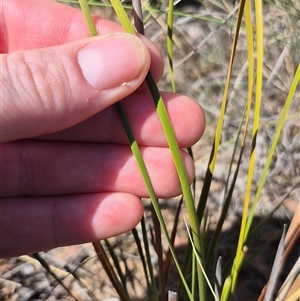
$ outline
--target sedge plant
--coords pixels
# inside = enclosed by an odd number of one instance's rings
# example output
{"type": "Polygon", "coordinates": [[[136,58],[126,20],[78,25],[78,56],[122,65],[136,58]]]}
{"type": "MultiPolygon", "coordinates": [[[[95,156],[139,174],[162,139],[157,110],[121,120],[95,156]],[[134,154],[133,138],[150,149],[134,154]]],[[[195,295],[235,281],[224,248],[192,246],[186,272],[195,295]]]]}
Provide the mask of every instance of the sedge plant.
{"type": "MultiPolygon", "coordinates": [[[[126,133],[130,147],[141,172],[151,200],[151,211],[153,228],[147,227],[149,222],[145,217],[141,222],[141,230],[133,229],[132,233],[146,282],[147,300],[167,300],[167,291],[172,261],[175,265],[179,276],[176,291],[168,294],[181,300],[198,300],[202,301],[217,300],[223,301],[232,300],[236,294],[240,273],[257,254],[248,255],[248,247],[255,234],[261,231],[282,205],[284,201],[299,185],[300,180],[296,181],[277,207],[254,229],[254,220],[260,200],[286,120],[300,121],[300,117],[296,113],[289,115],[289,111],[299,93],[300,69],[299,56],[295,55],[295,67],[292,71],[283,107],[277,121],[263,169],[256,185],[258,138],[262,129],[261,114],[264,98],[266,40],[264,22],[264,3],[259,0],[240,0],[234,8],[228,3],[208,2],[221,10],[229,9],[229,14],[222,19],[199,13],[184,12],[176,9],[176,3],[170,0],[163,11],[161,5],[135,0],[132,4],[122,3],[118,0],[106,2],[79,0],[85,18],[91,35],[98,35],[90,13],[89,5],[111,6],[126,32],[133,34],[137,31],[144,34],[153,17],[166,31],[166,50],[169,66],[168,77],[172,91],[181,90],[176,80],[177,67],[174,60],[180,61],[178,65],[188,62],[214,35],[221,26],[230,28],[232,40],[228,46],[230,53],[226,62],[226,75],[222,84],[222,95],[214,132],[208,157],[206,170],[200,192],[196,193],[196,185],[191,189],[171,123],[157,86],[149,71],[146,80],[171,151],[181,185],[183,198],[178,204],[170,232],[162,213],[161,205],[155,194],[145,165],[135,138],[131,130],[122,102],[115,104],[126,133]],[[229,142],[233,147],[221,207],[220,216],[210,238],[209,233],[209,202],[215,173],[224,144],[222,138],[225,131],[224,125],[232,99],[233,81],[240,78],[234,73],[241,39],[244,34],[246,48],[243,67],[240,72],[245,72],[244,100],[240,106],[241,113],[238,119],[238,128],[233,139],[229,142]],[[233,202],[233,197],[243,162],[247,162],[247,173],[243,196],[240,227],[235,251],[224,266],[218,252],[223,229],[233,202]],[[183,50],[188,40],[180,41],[174,33],[179,33],[176,21],[179,17],[185,20],[196,20],[213,24],[217,27],[179,60],[176,57],[176,49],[183,50]],[[181,263],[174,246],[183,208],[186,208],[188,223],[186,227],[186,235],[188,243],[185,249],[185,258],[181,263]],[[159,262],[155,267],[151,253],[151,241],[159,262]],[[133,11],[134,17],[134,27],[127,15],[133,11]],[[162,245],[165,239],[167,246],[162,245]]],[[[271,300],[275,294],[278,301],[298,300],[300,291],[294,288],[299,270],[296,262],[282,288],[276,292],[276,283],[291,250],[300,234],[299,215],[295,214],[293,221],[283,232],[269,280],[262,292],[258,300],[271,300]]],[[[98,258],[121,300],[136,300],[128,289],[129,280],[121,265],[117,250],[107,239],[103,242],[92,242],[98,258]]],[[[261,246],[257,253],[261,252],[271,243],[275,236],[261,246]]],[[[195,66],[190,66],[197,76],[201,78],[200,72],[195,66]]],[[[49,269],[39,254],[33,256],[49,269]]],[[[61,2],[78,3],[77,1],[66,0],[61,2]]],[[[197,65],[201,66],[201,62],[193,62],[192,65],[197,65]]],[[[295,46],[299,50],[299,45],[296,39],[295,46]]],[[[72,293],[65,287],[71,298],[72,293]]],[[[269,6],[275,5],[270,1],[269,6]]]]}

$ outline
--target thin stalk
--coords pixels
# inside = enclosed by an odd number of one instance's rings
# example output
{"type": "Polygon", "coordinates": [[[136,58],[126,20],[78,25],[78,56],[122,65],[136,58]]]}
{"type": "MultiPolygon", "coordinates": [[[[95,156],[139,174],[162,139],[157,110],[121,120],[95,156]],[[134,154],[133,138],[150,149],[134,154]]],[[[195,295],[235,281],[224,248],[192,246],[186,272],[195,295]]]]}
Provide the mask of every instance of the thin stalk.
{"type": "MultiPolygon", "coordinates": [[[[215,230],[214,231],[207,253],[206,263],[206,267],[210,267],[209,266],[214,255],[216,250],[221,231],[222,231],[223,225],[227,215],[230,204],[232,199],[232,195],[234,190],[239,170],[241,163],[243,153],[245,146],[246,137],[250,113],[251,97],[251,93],[249,98],[248,96],[248,106],[246,106],[244,111],[240,125],[238,130],[231,162],[230,165],[225,188],[225,197],[224,197],[222,209],[220,217],[215,230]],[[242,124],[245,118],[246,114],[246,120],[245,125],[244,134],[241,147],[237,161],[237,166],[234,172],[233,177],[229,187],[229,180],[231,173],[233,162],[237,149],[239,138],[242,128],[242,124]]],[[[248,88],[252,90],[252,86],[248,88]]]]}
{"type": "Polygon", "coordinates": [[[172,90],[174,92],[176,92],[175,78],[174,76],[173,57],[173,31],[174,11],[174,2],[173,0],[169,0],[168,11],[168,17],[167,22],[168,26],[167,39],[167,45],[168,57],[170,73],[171,78],[172,90]]]}
{"type": "Polygon", "coordinates": [[[266,292],[264,299],[266,301],[271,301],[276,287],[281,270],[281,264],[284,251],[284,244],[286,233],[286,225],[284,225],[283,233],[282,234],[277,250],[270,276],[266,292]]]}
{"type": "Polygon", "coordinates": [[[154,209],[153,204],[151,204],[151,216],[153,225],[154,233],[154,237],[153,242],[155,246],[155,250],[157,255],[158,263],[158,273],[159,287],[161,292],[162,292],[160,296],[161,301],[165,301],[166,299],[165,291],[166,289],[164,271],[164,262],[163,255],[162,238],[160,224],[157,216],[154,209]]]}
{"type": "MultiPolygon", "coordinates": [[[[163,101],[160,95],[152,74],[149,72],[147,75],[146,80],[153,99],[163,128],[165,133],[168,144],[171,151],[174,162],[178,175],[181,185],[181,187],[186,205],[186,206],[190,220],[191,229],[193,240],[197,254],[202,265],[203,265],[204,261],[204,257],[203,246],[201,240],[200,231],[200,227],[194,202],[189,183],[188,177],[181,155],[175,136],[174,131],[172,126],[163,101]]],[[[200,297],[200,300],[206,300],[206,284],[204,275],[202,271],[201,266],[197,265],[198,281],[200,297]]]]}
{"type": "MultiPolygon", "coordinates": [[[[145,219],[143,218],[141,222],[141,225],[143,238],[145,250],[147,261],[148,268],[150,276],[152,292],[155,297],[158,297],[158,295],[156,283],[153,271],[153,267],[151,258],[149,245],[147,236],[147,232],[145,223],[145,219]]],[[[144,274],[147,275],[147,273],[144,274]]],[[[149,282],[148,279],[147,282],[149,282]]]]}
{"type": "MultiPolygon", "coordinates": [[[[139,237],[138,232],[136,228],[134,228],[133,230],[132,228],[132,233],[134,237],[134,238],[138,251],[142,264],[146,280],[147,284],[148,294],[151,290],[155,291],[155,289],[152,289],[151,285],[150,285],[148,272],[147,267],[146,259],[143,252],[141,242],[139,237]]],[[[141,224],[144,223],[144,218],[143,216],[141,223],[141,224]]],[[[151,277],[151,283],[153,278],[153,277],[151,277]]],[[[150,259],[150,263],[151,265],[151,261],[150,259]]],[[[152,275],[153,276],[153,272],[152,275]]],[[[145,247],[146,249],[146,246],[145,247]]],[[[151,266],[152,268],[152,265],[151,266]]]]}
{"type": "Polygon", "coordinates": [[[130,299],[126,290],[123,286],[116,273],[114,269],[114,268],[110,262],[106,253],[102,245],[98,240],[97,242],[93,242],[93,246],[96,252],[97,256],[103,267],[106,273],[118,294],[123,301],[130,301],[130,299]]]}
{"type": "MultiPolygon", "coordinates": [[[[146,81],[156,107],[156,110],[160,120],[170,149],[180,182],[190,220],[192,234],[194,243],[199,257],[203,264],[204,260],[203,255],[204,257],[202,242],[201,244],[199,225],[193,198],[191,191],[187,173],[175,135],[172,125],[163,101],[151,72],[149,71],[146,77],[146,81]]],[[[134,33],[134,30],[119,0],[110,0],[126,32],[130,33],[134,33]]],[[[198,276],[198,281],[200,293],[200,300],[206,300],[206,285],[204,276],[200,266],[197,267],[198,276]]]]}
{"type": "MultiPolygon", "coordinates": [[[[172,245],[174,245],[175,237],[176,237],[179,220],[179,218],[181,211],[183,200],[182,196],[179,203],[180,204],[178,204],[174,218],[173,227],[172,229],[170,238],[171,238],[172,245]]],[[[165,257],[164,266],[164,274],[166,284],[168,278],[170,265],[171,263],[172,255],[170,251],[171,250],[168,250],[165,257]]]]}
{"type": "MultiPolygon", "coordinates": [[[[178,262],[174,248],[172,245],[162,214],[160,210],[159,204],[154,191],[148,172],[143,159],[138,145],[135,139],[131,129],[124,109],[121,102],[116,103],[117,110],[121,120],[129,142],[132,151],[142,176],[149,195],[165,236],[173,257],[173,259],[190,300],[193,300],[193,298],[180,268],[179,262],[178,262]]],[[[135,34],[135,32],[119,0],[110,0],[124,28],[128,33],[135,34]]],[[[96,34],[97,32],[94,23],[89,24],[89,29],[91,34],[96,34]]],[[[82,9],[86,8],[85,4],[86,0],[80,0],[80,2],[82,9]]],[[[179,153],[180,153],[175,137],[174,138],[179,153]]],[[[183,174],[187,175],[185,168],[182,172],[183,174]]],[[[157,92],[158,90],[153,79],[157,92]]],[[[180,157],[181,163],[183,159],[180,157]]],[[[87,13],[90,13],[89,9],[87,13]]],[[[160,101],[162,102],[161,96],[160,101]]],[[[172,132],[173,134],[174,137],[174,132],[172,132]]]]}
{"type": "Polygon", "coordinates": [[[239,32],[241,25],[244,8],[246,0],[241,0],[238,13],[236,24],[236,29],[232,46],[226,79],[219,116],[211,151],[210,155],[209,162],[206,172],[202,190],[201,193],[197,210],[197,212],[200,223],[202,219],[208,198],[211,182],[215,167],[221,138],[223,123],[225,115],[227,105],[227,101],[230,83],[230,79],[232,74],[233,64],[235,56],[237,43],[238,42],[239,32]]]}
{"type": "Polygon", "coordinates": [[[280,136],[287,114],[292,102],[294,95],[296,91],[297,87],[299,87],[300,75],[300,65],[299,63],[294,77],[286,100],[283,108],[281,116],[278,123],[274,137],[272,140],[272,145],[271,145],[267,160],[263,170],[261,179],[260,179],[259,183],[253,204],[250,211],[248,221],[246,226],[245,235],[246,240],[250,230],[251,223],[254,217],[255,210],[263,187],[265,182],[270,165],[272,161],[273,156],[275,152],[275,149],[279,140],[280,136]]]}
{"type": "Polygon", "coordinates": [[[126,293],[127,294],[128,294],[127,287],[127,281],[126,277],[123,272],[122,273],[121,267],[119,263],[119,260],[115,252],[113,247],[107,239],[104,241],[107,249],[113,261],[113,263],[123,287],[126,293]]]}
{"type": "Polygon", "coordinates": [[[215,299],[216,300],[218,301],[217,297],[209,280],[209,279],[204,270],[204,268],[201,264],[200,259],[195,248],[194,244],[192,240],[191,234],[190,232],[187,224],[185,220],[185,223],[187,230],[190,241],[194,252],[193,253],[196,260],[199,264],[202,270],[204,276],[207,282],[209,288],[211,292],[215,299]]]}
{"type": "Polygon", "coordinates": [[[44,258],[38,253],[33,253],[32,255],[43,267],[62,287],[66,290],[70,297],[71,296],[75,301],[79,301],[72,293],[70,289],[63,283],[62,279],[61,279],[57,276],[55,272],[53,272],[50,266],[44,258]]]}
{"type": "MultiPolygon", "coordinates": [[[[254,171],[255,164],[256,150],[256,142],[258,133],[260,116],[261,97],[262,91],[262,77],[263,55],[263,28],[262,7],[262,3],[260,0],[256,0],[255,3],[256,18],[257,40],[257,61],[256,84],[256,93],[254,115],[251,152],[249,162],[249,166],[248,173],[245,196],[243,213],[240,232],[237,249],[236,256],[234,260],[232,272],[232,285],[231,292],[235,291],[235,288],[239,271],[241,265],[244,257],[244,245],[245,241],[246,225],[248,217],[249,204],[250,204],[251,189],[254,171]]],[[[250,2],[251,1],[247,0],[246,11],[250,16],[250,2]]]]}

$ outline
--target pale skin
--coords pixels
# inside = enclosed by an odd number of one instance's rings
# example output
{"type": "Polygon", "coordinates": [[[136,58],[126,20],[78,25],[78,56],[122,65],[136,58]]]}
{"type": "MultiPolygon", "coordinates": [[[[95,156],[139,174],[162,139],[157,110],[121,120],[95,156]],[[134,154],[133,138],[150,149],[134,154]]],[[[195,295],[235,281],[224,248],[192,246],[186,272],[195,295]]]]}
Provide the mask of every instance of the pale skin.
{"type": "MultiPolygon", "coordinates": [[[[2,0],[1,46],[1,111],[0,220],[0,257],[16,256],[57,247],[99,240],[126,232],[135,226],[142,218],[143,210],[140,198],[147,197],[147,192],[131,152],[114,104],[122,100],[151,177],[157,197],[165,198],[180,194],[180,187],[170,153],[150,95],[144,82],[145,77],[150,67],[157,81],[162,75],[163,63],[159,50],[148,40],[123,33],[120,26],[110,21],[95,17],[99,37],[90,39],[81,11],[49,0],[2,0]]],[[[186,148],[199,140],[205,128],[205,118],[201,107],[193,100],[185,96],[163,92],[163,96],[180,148],[186,148]]],[[[194,167],[191,159],[183,150],[182,154],[191,182],[194,174],[194,167]]]]}

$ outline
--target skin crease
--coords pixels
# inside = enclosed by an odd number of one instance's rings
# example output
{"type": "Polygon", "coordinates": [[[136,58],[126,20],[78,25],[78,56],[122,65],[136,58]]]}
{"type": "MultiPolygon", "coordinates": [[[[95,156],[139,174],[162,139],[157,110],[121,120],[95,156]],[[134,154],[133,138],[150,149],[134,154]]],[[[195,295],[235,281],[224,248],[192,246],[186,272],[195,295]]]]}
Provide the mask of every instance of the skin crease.
{"type": "MultiPolygon", "coordinates": [[[[90,39],[82,13],[78,10],[50,0],[2,0],[1,11],[1,29],[2,97],[1,101],[0,162],[0,257],[16,256],[63,246],[104,239],[131,230],[140,220],[144,211],[139,198],[147,196],[147,192],[131,151],[114,103],[121,100],[140,148],[158,198],[167,198],[180,194],[180,187],[169,149],[152,100],[146,86],[143,82],[149,68],[158,82],[163,70],[163,60],[157,47],[144,37],[140,39],[124,33],[120,26],[108,20],[94,17],[99,36],[90,39]],[[92,86],[85,77],[77,60],[79,51],[90,44],[96,51],[109,52],[113,48],[115,57],[122,54],[118,49],[134,51],[141,54],[142,68],[138,68],[137,60],[128,61],[132,70],[132,77],[126,65],[123,73],[116,75],[109,66],[110,60],[104,71],[111,75],[108,79],[96,81],[92,78],[95,84],[105,88],[98,89],[92,86]]],[[[201,107],[193,100],[183,95],[161,92],[180,148],[189,147],[201,138],[205,126],[205,118],[201,107]]],[[[182,155],[190,180],[194,178],[194,163],[183,149],[182,155]]]]}

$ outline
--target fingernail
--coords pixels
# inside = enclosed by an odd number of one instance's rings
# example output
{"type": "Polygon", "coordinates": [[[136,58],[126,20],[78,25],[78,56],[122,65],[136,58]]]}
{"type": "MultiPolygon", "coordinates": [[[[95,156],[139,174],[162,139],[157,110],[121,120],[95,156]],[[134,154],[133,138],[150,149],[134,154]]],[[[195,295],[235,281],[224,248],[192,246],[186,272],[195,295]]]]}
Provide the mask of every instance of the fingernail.
{"type": "Polygon", "coordinates": [[[103,90],[117,87],[138,77],[142,70],[145,64],[146,55],[146,51],[145,47],[137,37],[129,34],[115,34],[100,39],[82,48],[78,52],[77,57],[79,65],[86,80],[92,87],[98,90],[103,90]]]}

